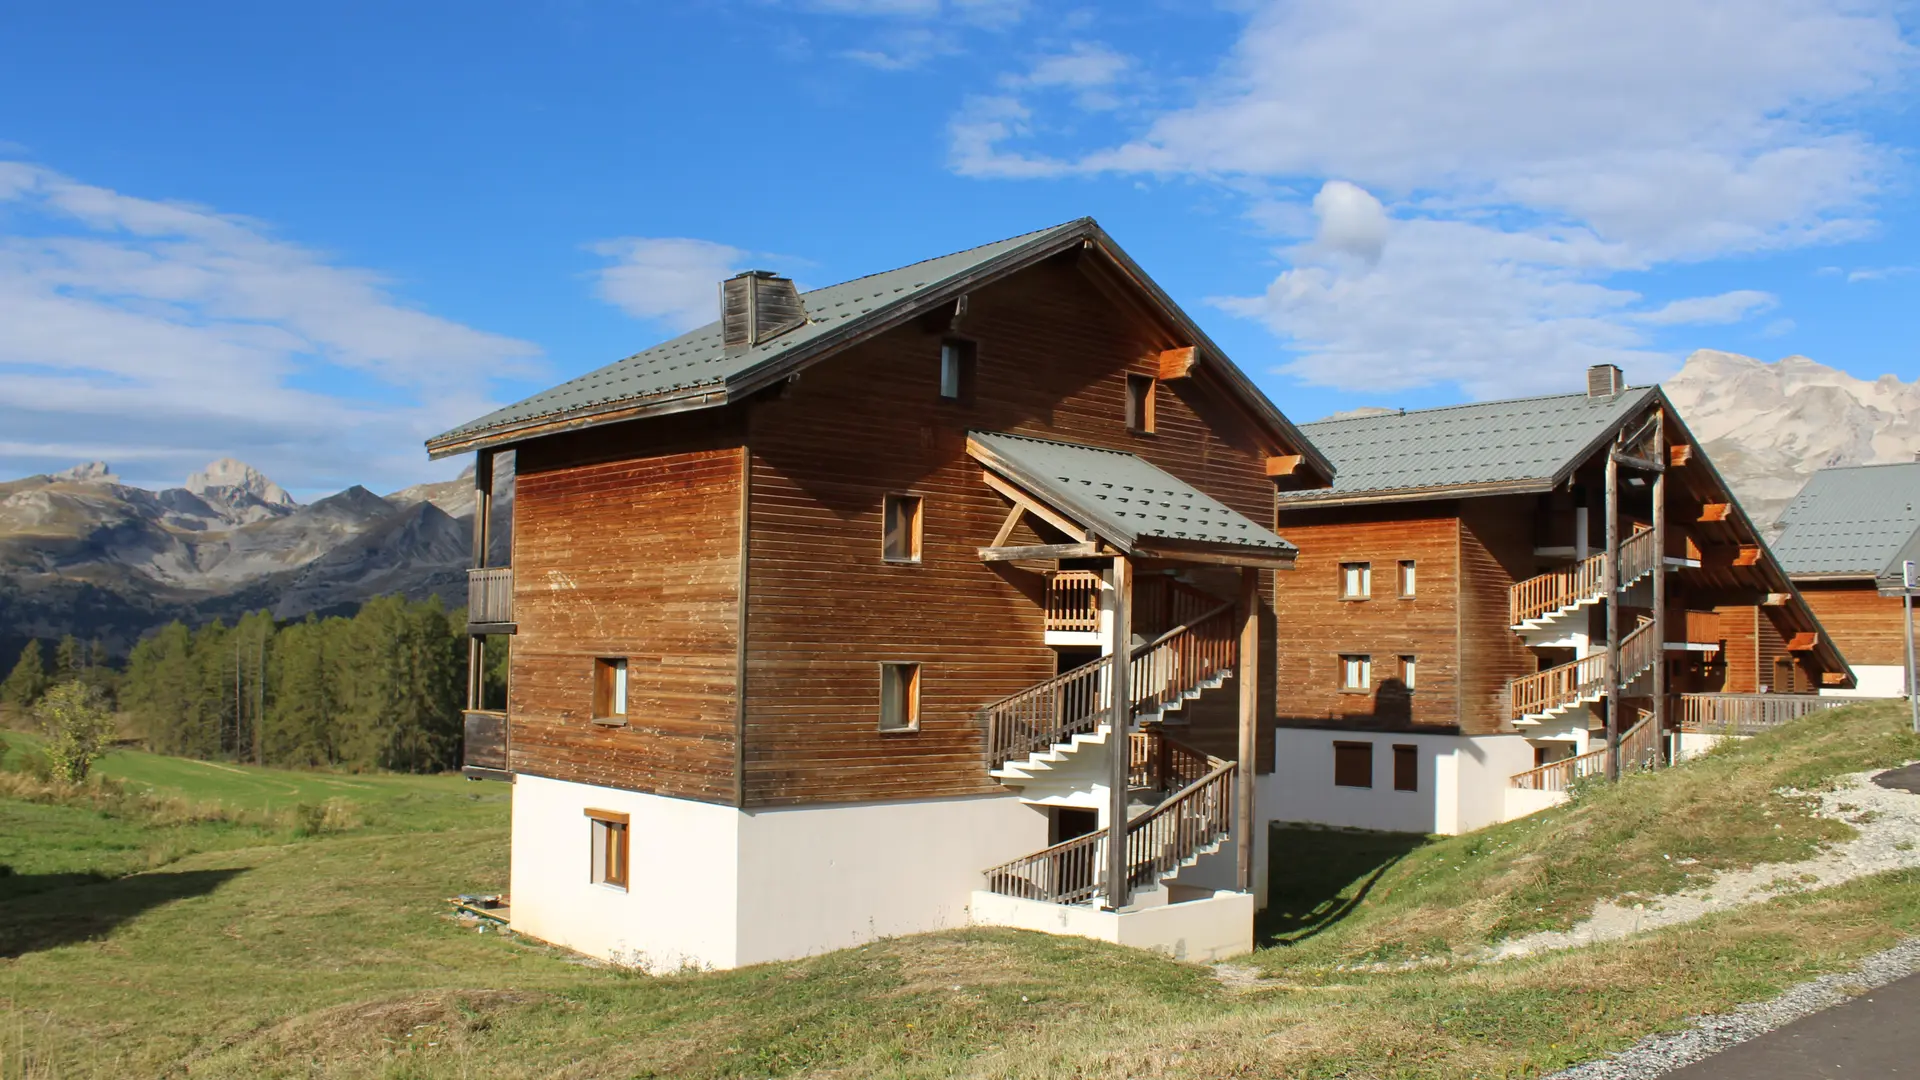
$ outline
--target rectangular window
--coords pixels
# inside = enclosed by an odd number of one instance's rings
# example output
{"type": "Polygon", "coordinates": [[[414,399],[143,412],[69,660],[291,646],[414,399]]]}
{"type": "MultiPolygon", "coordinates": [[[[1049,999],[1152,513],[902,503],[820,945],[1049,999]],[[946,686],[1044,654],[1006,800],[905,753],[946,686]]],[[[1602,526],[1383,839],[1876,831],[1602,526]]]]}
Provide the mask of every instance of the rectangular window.
{"type": "Polygon", "coordinates": [[[627,712],[627,685],[628,661],[624,658],[602,658],[595,661],[593,719],[597,722],[620,724],[626,722],[627,712]]]}
{"type": "Polygon", "coordinates": [[[1418,791],[1418,752],[1416,747],[1411,745],[1393,745],[1393,763],[1394,791],[1418,791]]]}
{"type": "Polygon", "coordinates": [[[1403,598],[1415,596],[1416,578],[1416,564],[1414,560],[1403,560],[1398,563],[1398,595],[1403,598]]]}
{"type": "Polygon", "coordinates": [[[975,342],[959,339],[945,339],[941,345],[939,379],[939,395],[942,399],[958,402],[968,402],[972,401],[975,360],[975,342]]]}
{"type": "Polygon", "coordinates": [[[1127,375],[1126,419],[1129,430],[1139,433],[1152,433],[1155,429],[1155,403],[1156,381],[1153,377],[1141,375],[1127,375]]]}
{"type": "Polygon", "coordinates": [[[902,494],[887,494],[884,500],[883,514],[884,518],[883,557],[888,562],[918,563],[921,558],[922,536],[922,497],[902,494]]]}
{"type": "Polygon", "coordinates": [[[1364,562],[1341,563],[1341,599],[1366,599],[1370,597],[1371,589],[1371,572],[1370,563],[1364,562]]]}
{"type": "Polygon", "coordinates": [[[1411,655],[1400,655],[1398,659],[1398,679],[1408,691],[1417,687],[1417,664],[1416,657],[1411,655]]]}
{"type": "Polygon", "coordinates": [[[589,820],[592,835],[591,882],[625,889],[628,885],[629,847],[629,816],[622,813],[589,808],[584,811],[589,820]]]}
{"type": "Polygon", "coordinates": [[[881,663],[881,692],[879,729],[883,731],[916,731],[919,723],[919,697],[920,665],[916,663],[889,663],[881,663]]]}
{"type": "Polygon", "coordinates": [[[1368,692],[1371,688],[1371,658],[1367,655],[1349,655],[1340,656],[1341,668],[1341,690],[1349,692],[1368,692]]]}
{"type": "Polygon", "coordinates": [[[1372,744],[1367,742],[1334,742],[1334,782],[1336,786],[1363,788],[1372,788],[1372,744]]]}

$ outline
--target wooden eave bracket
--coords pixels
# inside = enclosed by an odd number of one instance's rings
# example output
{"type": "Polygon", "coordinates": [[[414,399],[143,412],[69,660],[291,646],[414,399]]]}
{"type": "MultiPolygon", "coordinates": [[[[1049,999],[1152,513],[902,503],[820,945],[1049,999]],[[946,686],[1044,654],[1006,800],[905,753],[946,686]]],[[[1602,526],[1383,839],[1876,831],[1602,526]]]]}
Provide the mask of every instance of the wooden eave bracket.
{"type": "MultiPolygon", "coordinates": [[[[984,483],[1013,502],[1016,509],[1033,515],[1078,542],[1091,542],[1094,538],[1090,529],[1066,517],[1019,487],[988,470],[983,470],[982,477],[984,483]]],[[[1003,532],[1010,536],[1011,530],[1003,526],[1003,532]]],[[[1004,543],[1004,535],[995,546],[1004,543]]]]}
{"type": "Polygon", "coordinates": [[[1298,454],[1267,456],[1265,463],[1265,473],[1269,478],[1292,477],[1301,469],[1305,461],[1304,455],[1298,454]]]}
{"type": "Polygon", "coordinates": [[[1731,503],[1704,503],[1701,508],[1697,521],[1703,523],[1729,521],[1731,514],[1731,503]]]}
{"type": "Polygon", "coordinates": [[[1743,567],[1759,565],[1761,558],[1761,548],[1757,545],[1742,544],[1738,547],[1730,565],[1743,567]]]}
{"type": "Polygon", "coordinates": [[[1819,646],[1819,634],[1811,631],[1806,631],[1794,635],[1786,644],[1787,651],[1796,652],[1812,651],[1819,646]]]}
{"type": "Polygon", "coordinates": [[[1669,447],[1668,456],[1668,465],[1675,467],[1687,466],[1690,462],[1692,457],[1692,445],[1684,443],[1677,443],[1669,447]]]}
{"type": "Polygon", "coordinates": [[[1762,606],[1769,607],[1779,607],[1788,604],[1791,598],[1791,593],[1769,592],[1762,602],[1762,606]]]}
{"type": "Polygon", "coordinates": [[[1159,380],[1168,381],[1187,378],[1192,375],[1199,362],[1199,353],[1196,345],[1162,350],[1159,354],[1159,380]]]}

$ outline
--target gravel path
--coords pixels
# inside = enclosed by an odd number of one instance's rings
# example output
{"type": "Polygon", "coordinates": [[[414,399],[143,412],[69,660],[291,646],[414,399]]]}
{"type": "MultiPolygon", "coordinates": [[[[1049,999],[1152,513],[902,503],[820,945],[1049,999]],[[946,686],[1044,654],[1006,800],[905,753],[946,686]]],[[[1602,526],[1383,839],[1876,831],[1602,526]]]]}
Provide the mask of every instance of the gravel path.
{"type": "Polygon", "coordinates": [[[1771,1001],[1745,1005],[1729,1013],[1702,1017],[1688,1030],[1649,1036],[1614,1057],[1580,1065],[1553,1075],[1545,1080],[1645,1080],[1684,1067],[1809,1015],[1851,1000],[1856,996],[1920,971],[1920,938],[1867,958],[1854,972],[1823,976],[1796,986],[1771,1001]]]}
{"type": "Polygon", "coordinates": [[[1763,864],[1744,870],[1721,872],[1705,887],[1626,906],[1605,900],[1597,905],[1593,915],[1566,931],[1541,932],[1509,940],[1490,949],[1481,959],[1494,961],[1623,938],[1635,933],[1690,922],[1708,914],[1767,900],[1788,891],[1821,889],[1889,870],[1920,868],[1920,797],[1900,789],[1877,786],[1870,781],[1880,770],[1842,776],[1833,791],[1810,793],[1821,799],[1819,814],[1852,824],[1859,835],[1800,862],[1763,864]]]}

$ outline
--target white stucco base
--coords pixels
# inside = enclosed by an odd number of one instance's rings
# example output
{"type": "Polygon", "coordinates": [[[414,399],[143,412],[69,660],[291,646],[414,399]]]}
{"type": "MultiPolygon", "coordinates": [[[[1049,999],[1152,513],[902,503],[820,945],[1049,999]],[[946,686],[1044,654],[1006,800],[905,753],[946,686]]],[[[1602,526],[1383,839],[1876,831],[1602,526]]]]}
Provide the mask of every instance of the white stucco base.
{"type": "Polygon", "coordinates": [[[1252,952],[1255,899],[1250,893],[1219,891],[1208,897],[1180,903],[1159,904],[1120,912],[1104,911],[1090,905],[1064,905],[1009,897],[977,890],[972,895],[972,920],[975,925],[1005,926],[1071,936],[1080,936],[1159,952],[1180,960],[1208,963],[1252,952]]]}
{"type": "Polygon", "coordinates": [[[1570,798],[1566,792],[1550,791],[1509,787],[1505,791],[1503,821],[1511,821],[1566,802],[1570,798]]]}
{"type": "Polygon", "coordinates": [[[1727,740],[1738,740],[1743,736],[1690,732],[1678,732],[1671,737],[1673,760],[1677,763],[1701,756],[1727,740]]]}
{"type": "Polygon", "coordinates": [[[510,880],[513,930],[587,954],[656,971],[689,966],[723,968],[810,955],[887,936],[968,925],[968,906],[983,869],[1046,846],[1046,814],[1010,795],[752,811],[520,774],[514,785],[510,880]],[[591,840],[586,808],[626,813],[630,820],[630,885],[625,890],[590,882],[591,840]]]}
{"type": "Polygon", "coordinates": [[[1524,735],[1467,736],[1281,728],[1276,732],[1275,771],[1260,777],[1257,797],[1261,820],[1416,833],[1457,834],[1509,819],[1509,778],[1534,766],[1534,745],[1524,735]],[[1372,742],[1373,772],[1371,789],[1334,785],[1334,742],[1372,742]],[[1414,745],[1418,754],[1417,791],[1393,790],[1393,746],[1414,745]]]}
{"type": "Polygon", "coordinates": [[[1907,695],[1906,670],[1903,665],[1853,665],[1852,670],[1856,678],[1857,686],[1851,689],[1823,688],[1818,692],[1823,696],[1881,698],[1903,698],[1907,695]]]}

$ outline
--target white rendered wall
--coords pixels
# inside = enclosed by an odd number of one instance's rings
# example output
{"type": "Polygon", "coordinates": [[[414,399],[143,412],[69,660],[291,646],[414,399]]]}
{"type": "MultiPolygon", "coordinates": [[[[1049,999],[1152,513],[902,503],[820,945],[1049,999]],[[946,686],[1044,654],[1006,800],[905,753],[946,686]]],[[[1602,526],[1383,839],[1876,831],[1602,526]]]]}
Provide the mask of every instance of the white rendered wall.
{"type": "Polygon", "coordinates": [[[510,880],[512,929],[596,957],[662,971],[686,965],[720,968],[736,966],[737,812],[729,807],[523,775],[513,783],[510,880]],[[591,828],[586,808],[626,813],[630,820],[629,887],[625,890],[591,882],[591,828]]]}
{"type": "Polygon", "coordinates": [[[787,959],[859,944],[880,937],[969,925],[969,900],[982,883],[982,870],[1047,847],[1048,814],[1011,795],[968,798],[761,810],[742,815],[739,855],[739,965],[787,959]]]}
{"type": "Polygon", "coordinates": [[[1250,893],[1224,892],[1182,903],[1162,904],[1116,913],[1088,905],[1059,905],[977,891],[971,897],[974,924],[1012,927],[1070,936],[1079,936],[1160,952],[1177,959],[1202,963],[1251,953],[1255,900],[1250,893]]]}
{"type": "Polygon", "coordinates": [[[1821,689],[1819,693],[1823,696],[1883,698],[1888,697],[1905,697],[1907,693],[1906,681],[1906,668],[1902,665],[1853,665],[1852,670],[1856,678],[1857,686],[1852,689],[1821,689]]]}
{"type": "Polygon", "coordinates": [[[1275,771],[1258,779],[1259,821],[1297,822],[1386,831],[1451,834],[1469,831],[1507,819],[1507,789],[1510,776],[1533,767],[1533,748],[1523,735],[1467,736],[1281,728],[1276,732],[1275,771]],[[1373,788],[1337,787],[1333,782],[1334,742],[1373,743],[1373,788]],[[1392,746],[1413,745],[1418,751],[1418,791],[1394,791],[1392,746]]]}

